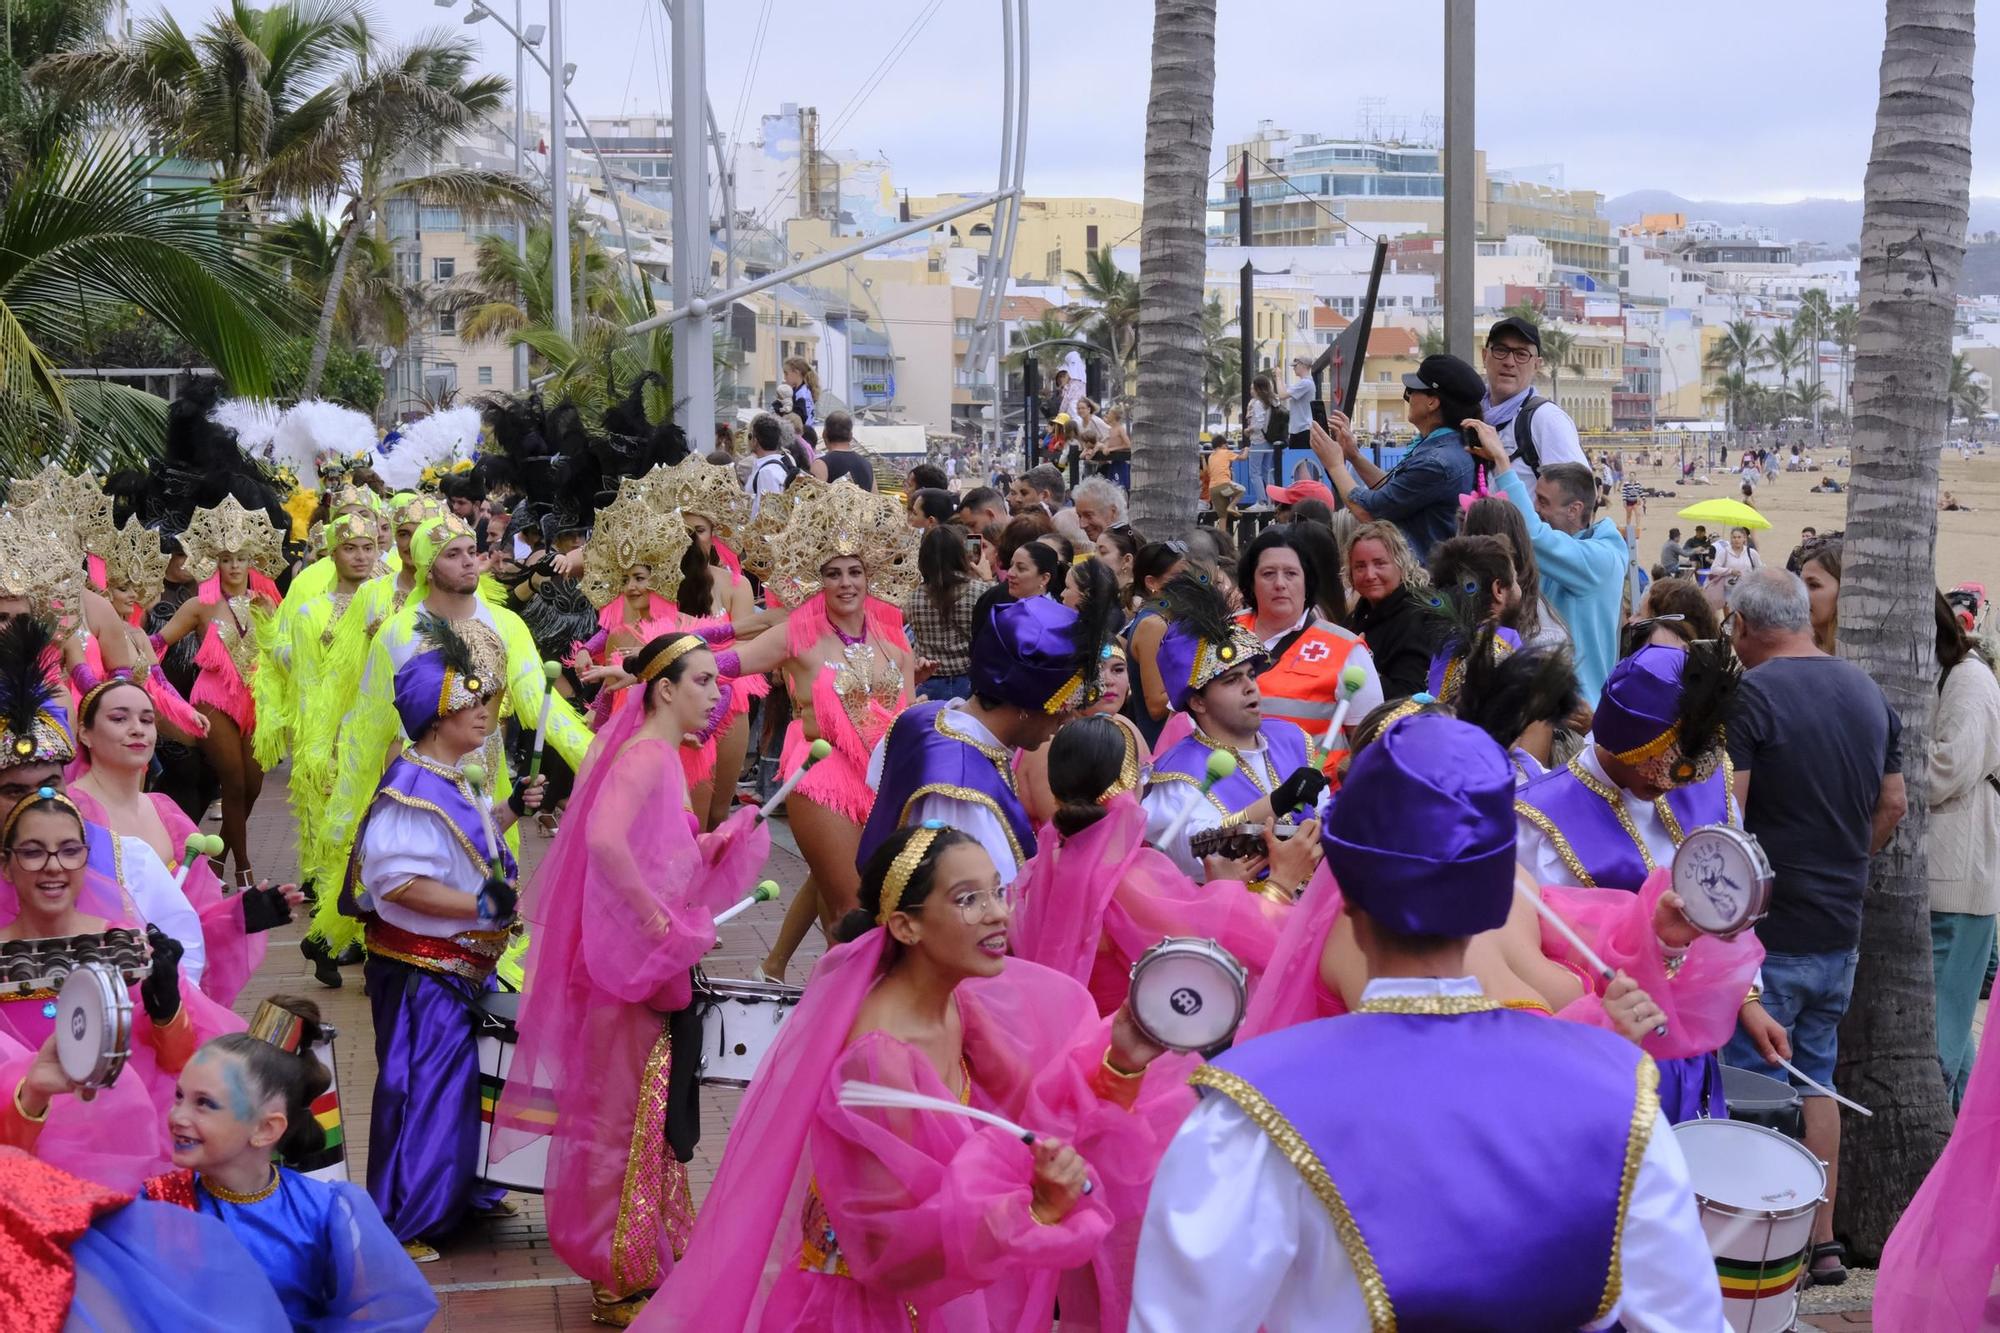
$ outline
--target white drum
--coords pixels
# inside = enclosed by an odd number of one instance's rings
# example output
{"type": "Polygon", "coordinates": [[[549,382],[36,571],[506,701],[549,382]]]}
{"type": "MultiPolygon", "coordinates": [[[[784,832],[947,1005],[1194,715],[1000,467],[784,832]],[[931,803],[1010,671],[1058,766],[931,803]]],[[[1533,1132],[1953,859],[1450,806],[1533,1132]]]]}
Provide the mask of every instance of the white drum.
{"type": "Polygon", "coordinates": [[[1142,1032],[1156,1043],[1175,1051],[1214,1051],[1230,1040],[1243,1018],[1247,995],[1247,971],[1229,952],[1213,940],[1169,937],[1146,951],[1132,966],[1129,998],[1133,1017],[1142,1032]]]}
{"type": "Polygon", "coordinates": [[[693,983],[693,1003],[703,1028],[699,1064],[701,1083],[747,1089],[762,1059],[776,1039],[782,1021],[798,1003],[804,988],[786,984],[724,978],[709,978],[697,970],[693,983]]]}
{"type": "Polygon", "coordinates": [[[344,1140],[344,1128],[337,1082],[336,1055],[337,1034],[329,1027],[325,1039],[312,1045],[309,1049],[330,1075],[328,1087],[311,1105],[310,1112],[320,1124],[324,1137],[324,1145],[320,1151],[305,1158],[295,1165],[301,1174],[324,1181],[351,1182],[344,1140]]]}
{"type": "Polygon", "coordinates": [[[1823,1198],[1826,1178],[1823,1166],[1805,1147],[1775,1131],[1736,1120],[1697,1119],[1674,1126],[1676,1140],[1686,1158],[1702,1224],[1716,1264],[1726,1318],[1734,1333],[1775,1333],[1795,1327],[1801,1279],[1805,1276],[1815,1212],[1823,1198]]]}
{"type": "Polygon", "coordinates": [[[482,994],[479,1000],[480,1022],[477,1044],[480,1069],[480,1095],[479,1180],[507,1189],[530,1193],[543,1193],[550,1140],[545,1134],[503,1157],[495,1157],[490,1146],[494,1113],[509,1080],[517,1038],[519,992],[495,991],[482,994]]]}
{"type": "Polygon", "coordinates": [[[100,1089],[112,1085],[129,1058],[133,1007],[127,984],[119,971],[105,962],[81,962],[63,979],[56,997],[55,1038],[57,1059],[66,1077],[84,1089],[100,1089]]]}
{"type": "Polygon", "coordinates": [[[1773,877],[1771,864],[1755,837],[1739,828],[1717,824],[1690,831],[1674,854],[1671,870],[1673,889],[1682,901],[1689,922],[1705,933],[1727,939],[1762,920],[1768,913],[1773,877]]]}

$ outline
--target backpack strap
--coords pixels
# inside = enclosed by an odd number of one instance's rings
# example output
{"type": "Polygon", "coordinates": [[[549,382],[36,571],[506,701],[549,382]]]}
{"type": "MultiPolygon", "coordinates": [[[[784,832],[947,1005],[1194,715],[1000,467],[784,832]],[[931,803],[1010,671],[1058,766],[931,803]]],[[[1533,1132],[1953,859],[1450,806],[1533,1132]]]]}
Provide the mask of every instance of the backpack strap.
{"type": "Polygon", "coordinates": [[[1522,404],[1513,421],[1513,436],[1516,448],[1516,457],[1527,464],[1533,473],[1539,475],[1541,459],[1532,437],[1530,425],[1533,414],[1548,401],[1532,391],[1522,404]]]}

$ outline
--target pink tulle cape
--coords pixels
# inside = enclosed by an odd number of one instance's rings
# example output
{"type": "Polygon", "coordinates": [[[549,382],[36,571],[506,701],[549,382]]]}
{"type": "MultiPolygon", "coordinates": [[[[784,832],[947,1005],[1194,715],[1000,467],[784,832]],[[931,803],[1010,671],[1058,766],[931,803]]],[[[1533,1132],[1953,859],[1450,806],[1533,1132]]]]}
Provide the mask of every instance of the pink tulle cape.
{"type": "Polygon", "coordinates": [[[1347,1011],[1344,1002],[1320,981],[1320,962],[1327,939],[1342,908],[1342,896],[1329,866],[1323,860],[1283,923],[1260,983],[1252,988],[1246,1014],[1236,1036],[1237,1043],[1322,1017],[1336,1016],[1347,1011]]]}
{"type": "MultiPolygon", "coordinates": [[[[206,961],[199,988],[219,1005],[231,1006],[265,957],[268,942],[264,933],[250,934],[245,931],[242,898],[226,894],[209,858],[197,856],[181,887],[200,920],[206,961]]],[[[181,853],[165,859],[169,871],[178,875],[187,838],[199,830],[165,793],[146,793],[164,827],[171,845],[181,853]]],[[[111,828],[106,811],[92,794],[72,786],[68,793],[89,821],[111,828]]],[[[132,835],[130,830],[111,829],[116,834],[132,835]]]]}
{"type": "MultiPolygon", "coordinates": [[[[140,684],[153,701],[158,716],[185,735],[193,737],[199,734],[199,716],[189,701],[183,697],[161,669],[155,668],[146,672],[140,684]]],[[[101,680],[112,675],[105,667],[100,639],[93,635],[85,645],[85,660],[91,672],[101,680]]],[[[79,762],[83,762],[82,746],[78,746],[79,762]]],[[[78,718],[77,726],[81,726],[81,719],[74,710],[71,715],[78,718]]]]}
{"type": "Polygon", "coordinates": [[[1122,1329],[1145,1194],[1171,1133],[1192,1103],[1185,1056],[1155,1061],[1128,1112],[1098,1097],[1092,1082],[1107,1049],[1108,1027],[1080,985],[1025,960],[1011,960],[999,976],[965,981],[957,990],[973,1103],[1041,1132],[1065,1137],[1088,1160],[1098,1190],[1055,1226],[1042,1226],[1028,1216],[1032,1167],[1027,1147],[1000,1131],[955,1116],[841,1109],[836,1099],[840,1082],[856,1077],[948,1098],[950,1091],[921,1053],[880,1031],[849,1039],[856,1013],[883,969],[886,934],[877,929],[825,955],[742,1103],[722,1165],[683,1261],[634,1327],[666,1330],[687,1328],[974,1331],[1048,1329],[1059,1296],[1065,1329],[1122,1329]],[[809,1184],[852,1277],[801,1267],[809,1184]]]}
{"type": "MultiPolygon", "coordinates": [[[[662,1033],[664,1016],[691,1002],[691,969],[717,941],[712,914],[742,897],[769,855],[769,834],[746,807],[708,836],[695,833],[675,745],[635,736],[645,717],[636,707],[626,709],[592,744],[563,823],[523,904],[532,931],[514,1071],[495,1115],[495,1145],[509,1153],[547,1131],[551,1104],[555,1118],[546,1182],[546,1212],[552,1248],[573,1270],[595,1281],[613,1284],[612,1245],[648,1057],[662,1033]]],[[[673,1265],[671,1227],[657,1228],[662,1272],[673,1265]]]]}
{"type": "Polygon", "coordinates": [[[1038,835],[1039,853],[1026,864],[1015,887],[1020,899],[1009,936],[1015,954],[1062,973],[1089,987],[1101,1015],[1114,1013],[1127,996],[1131,966],[1143,953],[1168,935],[1213,939],[1245,966],[1254,981],[1267,968],[1289,910],[1231,880],[1197,886],[1168,858],[1145,844],[1145,813],[1133,795],[1121,794],[1108,803],[1103,819],[1067,839],[1059,837],[1051,824],[1038,835]]]}
{"type": "Polygon", "coordinates": [[[2000,1023],[1988,1019],[1952,1136],[1892,1232],[1883,1251],[1873,1303],[1874,1325],[1888,1333],[1982,1333],[2000,1326],[2000,1210],[1994,1203],[1995,1183],[2000,1180],[2000,1023]]]}
{"type": "MultiPolygon", "coordinates": [[[[156,1049],[154,1027],[135,984],[128,987],[133,1009],[128,1062],[113,1083],[90,1099],[58,1097],[34,1149],[37,1156],[75,1174],[114,1188],[137,1193],[146,1178],[172,1167],[165,1117],[173,1104],[178,1068],[163,1068],[156,1049]]],[[[76,906],[78,913],[103,918],[107,927],[144,930],[142,920],[123,887],[109,877],[87,868],[76,906]]],[[[55,1018],[44,1016],[42,998],[24,998],[0,1002],[0,1034],[32,1053],[40,1048],[54,1028],[55,1018]]],[[[246,1022],[185,983],[180,991],[196,1047],[215,1036],[244,1030],[246,1022]]],[[[20,911],[13,884],[0,877],[0,928],[12,923],[20,911]]]]}

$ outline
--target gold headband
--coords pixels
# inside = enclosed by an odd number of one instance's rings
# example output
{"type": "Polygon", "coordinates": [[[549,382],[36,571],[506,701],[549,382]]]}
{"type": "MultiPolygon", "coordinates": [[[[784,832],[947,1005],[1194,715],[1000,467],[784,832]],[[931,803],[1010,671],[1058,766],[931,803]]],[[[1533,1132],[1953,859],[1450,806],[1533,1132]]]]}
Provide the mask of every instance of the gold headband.
{"type": "Polygon", "coordinates": [[[79,729],[86,724],[84,720],[88,715],[93,703],[111,688],[128,685],[146,692],[144,684],[145,674],[135,674],[130,676],[112,676],[100,682],[84,694],[79,702],[76,716],[79,729]]]}
{"type": "Polygon", "coordinates": [[[664,649],[639,672],[638,679],[641,684],[649,684],[678,659],[699,648],[706,647],[706,642],[698,635],[689,634],[678,638],[668,647],[664,649]]]}
{"type": "Polygon", "coordinates": [[[945,830],[942,824],[928,823],[919,827],[893,860],[885,877],[877,915],[878,924],[886,924],[889,917],[899,910],[901,900],[908,887],[909,880],[939,834],[945,830]]]}
{"type": "Polygon", "coordinates": [[[1098,797],[1098,805],[1107,804],[1118,796],[1136,790],[1142,778],[1142,770],[1135,737],[1130,728],[1121,723],[1115,722],[1124,741],[1124,752],[1118,778],[1098,797]]]}
{"type": "Polygon", "coordinates": [[[79,809],[65,794],[51,787],[45,786],[18,801],[8,816],[4,826],[0,826],[0,845],[10,845],[14,829],[19,819],[30,806],[40,801],[49,801],[67,810],[84,826],[85,822],[79,809]]]}

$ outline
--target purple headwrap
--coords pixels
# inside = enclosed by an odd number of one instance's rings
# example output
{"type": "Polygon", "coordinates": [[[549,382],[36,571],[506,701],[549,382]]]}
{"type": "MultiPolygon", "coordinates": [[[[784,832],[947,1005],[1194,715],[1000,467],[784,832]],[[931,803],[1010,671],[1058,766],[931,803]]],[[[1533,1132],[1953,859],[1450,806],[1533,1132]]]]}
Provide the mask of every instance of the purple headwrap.
{"type": "Polygon", "coordinates": [[[1725,726],[1741,671],[1726,645],[1710,641],[1688,647],[1648,645],[1617,663],[1608,678],[1593,721],[1593,740],[1617,760],[1637,770],[1648,783],[1665,788],[1708,780],[1722,760],[1725,726]]]}
{"type": "Polygon", "coordinates": [[[1345,899],[1397,933],[1468,937],[1504,924],[1512,904],[1516,837],[1514,772],[1501,748],[1479,728],[1446,716],[1419,714],[1395,722],[1356,756],[1334,802],[1321,843],[1345,899]]]}
{"type": "Polygon", "coordinates": [[[432,615],[419,616],[416,631],[419,637],[437,646],[413,656],[397,669],[394,681],[394,703],[406,735],[415,742],[435,720],[496,696],[504,687],[505,654],[492,632],[479,623],[459,628],[432,615]]]}
{"type": "Polygon", "coordinates": [[[1192,694],[1238,666],[1263,659],[1268,654],[1261,641],[1247,629],[1231,624],[1228,639],[1220,641],[1204,636],[1188,621],[1175,621],[1163,637],[1157,655],[1157,665],[1169,694],[1170,704],[1175,711],[1184,710],[1192,694]]]}
{"type": "Polygon", "coordinates": [[[995,599],[981,603],[970,643],[972,684],[977,696],[1051,714],[1089,705],[1094,695],[1095,670],[1086,671],[1104,652],[1103,644],[1077,644],[1079,615],[1051,598],[1037,597],[1014,601],[995,599]]]}
{"type": "MultiPolygon", "coordinates": [[[[1464,674],[1466,657],[1468,650],[1464,641],[1454,637],[1439,649],[1432,658],[1427,675],[1426,692],[1444,704],[1450,705],[1456,702],[1464,674]]],[[[1496,662],[1521,649],[1519,634],[1510,628],[1499,627],[1494,630],[1493,652],[1496,662]]]]}

